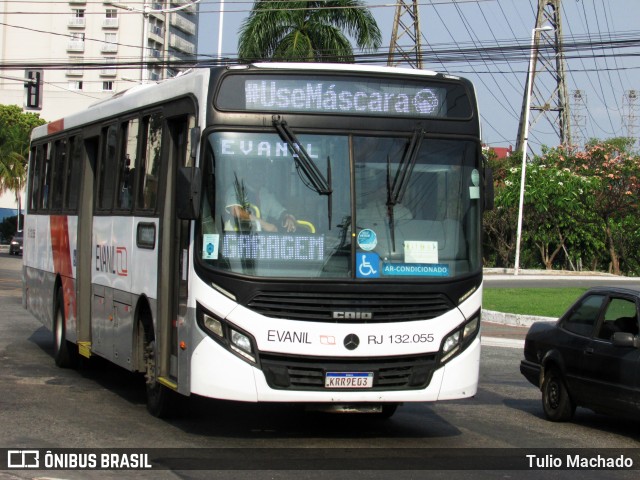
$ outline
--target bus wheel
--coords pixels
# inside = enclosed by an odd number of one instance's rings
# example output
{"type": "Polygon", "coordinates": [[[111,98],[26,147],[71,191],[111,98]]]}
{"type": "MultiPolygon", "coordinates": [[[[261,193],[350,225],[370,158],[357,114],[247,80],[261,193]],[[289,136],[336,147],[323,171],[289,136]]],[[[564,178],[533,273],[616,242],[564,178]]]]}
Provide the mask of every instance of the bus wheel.
{"type": "Polygon", "coordinates": [[[378,415],[377,413],[377,418],[384,419],[388,419],[392,417],[395,413],[398,407],[398,404],[386,404],[382,406],[382,410],[378,415]]]}
{"type": "Polygon", "coordinates": [[[146,371],[145,375],[146,385],[147,409],[153,416],[160,418],[167,418],[172,416],[175,412],[177,400],[177,393],[157,381],[156,350],[156,346],[155,339],[145,343],[145,357],[146,371]]]}
{"type": "Polygon", "coordinates": [[[66,339],[66,327],[62,289],[59,289],[57,293],[56,304],[54,312],[53,325],[53,333],[54,359],[57,366],[63,368],[72,368],[76,366],[78,361],[78,355],[76,347],[66,339]]]}

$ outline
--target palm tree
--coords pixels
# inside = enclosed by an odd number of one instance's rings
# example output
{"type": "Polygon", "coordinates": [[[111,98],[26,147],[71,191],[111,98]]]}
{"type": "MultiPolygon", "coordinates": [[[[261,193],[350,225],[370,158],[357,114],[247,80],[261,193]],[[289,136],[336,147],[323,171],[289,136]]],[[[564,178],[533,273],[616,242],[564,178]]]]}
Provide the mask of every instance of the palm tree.
{"type": "Polygon", "coordinates": [[[354,39],[358,48],[374,52],[382,43],[381,33],[374,18],[362,0],[305,1],[257,0],[251,12],[241,27],[238,46],[239,58],[244,61],[270,60],[279,61],[324,62],[354,62],[354,53],[350,42],[345,33],[354,39]]]}
{"type": "Polygon", "coordinates": [[[21,108],[16,105],[0,105],[0,194],[10,191],[15,193],[18,210],[18,230],[20,227],[21,201],[21,193],[25,185],[27,173],[27,162],[29,154],[30,135],[33,128],[47,122],[36,113],[24,113],[21,108]]]}
{"type": "Polygon", "coordinates": [[[3,132],[3,137],[0,143],[0,194],[10,191],[14,192],[18,206],[17,229],[20,230],[21,198],[21,193],[25,185],[27,168],[26,169],[29,149],[29,137],[25,135],[23,131],[15,125],[7,127],[3,132]]]}

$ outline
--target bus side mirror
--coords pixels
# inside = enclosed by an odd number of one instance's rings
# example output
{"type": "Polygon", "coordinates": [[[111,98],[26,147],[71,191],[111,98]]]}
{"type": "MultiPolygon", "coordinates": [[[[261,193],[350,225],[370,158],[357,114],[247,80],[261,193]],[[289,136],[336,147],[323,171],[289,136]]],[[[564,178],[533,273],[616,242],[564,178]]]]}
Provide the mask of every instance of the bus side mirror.
{"type": "Polygon", "coordinates": [[[485,181],[484,190],[484,210],[494,210],[494,203],[495,195],[494,184],[493,169],[486,167],[484,173],[484,183],[485,181]]]}
{"type": "Polygon", "coordinates": [[[183,220],[196,220],[199,216],[202,179],[201,170],[197,167],[179,167],[178,172],[176,186],[176,213],[178,217],[183,220]]]}
{"type": "Polygon", "coordinates": [[[195,161],[197,154],[197,149],[200,142],[200,127],[194,127],[190,129],[190,141],[191,149],[190,154],[191,158],[195,161]]]}

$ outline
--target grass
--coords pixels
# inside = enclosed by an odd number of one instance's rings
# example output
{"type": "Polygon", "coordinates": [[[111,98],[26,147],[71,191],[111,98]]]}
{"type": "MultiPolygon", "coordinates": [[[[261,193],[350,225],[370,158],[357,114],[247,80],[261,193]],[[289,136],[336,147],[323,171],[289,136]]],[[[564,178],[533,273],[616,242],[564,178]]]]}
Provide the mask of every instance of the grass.
{"type": "Polygon", "coordinates": [[[576,301],[579,296],[587,290],[586,288],[530,288],[485,288],[483,294],[483,309],[509,313],[550,317],[559,317],[576,301]]]}

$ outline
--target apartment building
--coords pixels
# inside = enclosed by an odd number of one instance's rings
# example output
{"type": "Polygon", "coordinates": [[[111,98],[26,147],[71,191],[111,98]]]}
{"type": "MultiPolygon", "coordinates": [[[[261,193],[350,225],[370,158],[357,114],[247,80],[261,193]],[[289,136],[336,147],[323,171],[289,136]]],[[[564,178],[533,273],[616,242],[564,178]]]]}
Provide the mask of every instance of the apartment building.
{"type": "Polygon", "coordinates": [[[160,80],[174,76],[196,58],[198,27],[198,5],[189,0],[124,0],[120,1],[78,0],[41,2],[19,0],[0,2],[0,63],[4,67],[0,71],[0,104],[14,104],[22,106],[24,101],[24,86],[15,79],[24,78],[24,68],[44,68],[43,104],[39,116],[50,121],[83,109],[89,105],[139,83],[160,80]]]}
{"type": "MultiPolygon", "coordinates": [[[[24,105],[24,84],[18,80],[24,78],[24,68],[44,68],[44,82],[42,109],[38,112],[43,119],[51,121],[81,110],[96,102],[139,83],[160,80],[174,76],[181,70],[180,62],[193,62],[197,51],[198,21],[198,4],[192,5],[191,0],[124,0],[120,2],[92,0],[48,1],[4,0],[0,4],[0,104],[24,105]],[[146,15],[139,11],[129,11],[121,6],[148,11],[146,15]],[[187,7],[178,11],[169,11],[180,7],[187,7]]],[[[8,192],[0,196],[0,207],[17,209],[14,193],[8,192]]]]}

